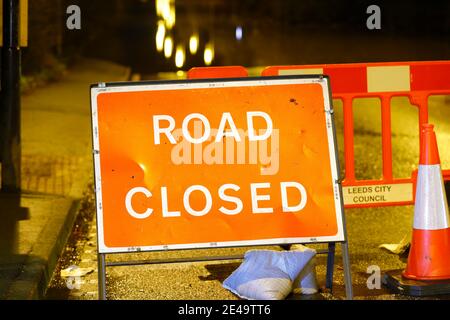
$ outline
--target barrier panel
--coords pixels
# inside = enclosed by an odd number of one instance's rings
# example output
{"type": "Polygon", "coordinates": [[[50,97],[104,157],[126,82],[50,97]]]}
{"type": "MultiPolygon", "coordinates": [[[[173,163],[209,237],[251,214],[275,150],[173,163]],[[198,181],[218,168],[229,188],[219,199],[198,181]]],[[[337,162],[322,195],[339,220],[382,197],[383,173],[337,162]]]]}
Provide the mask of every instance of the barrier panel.
{"type": "MultiPolygon", "coordinates": [[[[334,258],[334,244],[342,243],[346,296],[352,298],[351,280],[336,143],[329,82],[327,77],[316,75],[305,76],[183,80],[102,84],[91,88],[91,93],[99,262],[99,283],[100,297],[105,298],[105,267],[113,265],[105,262],[105,254],[118,253],[263,245],[278,245],[298,243],[328,243],[331,251],[327,264],[327,286],[331,287],[334,258]]],[[[243,70],[235,67],[226,69],[228,76],[243,70]]],[[[222,77],[220,70],[215,70],[214,75],[222,77]]]]}
{"type": "Polygon", "coordinates": [[[223,66],[219,67],[195,67],[190,69],[187,74],[187,79],[198,79],[205,78],[203,79],[212,78],[233,78],[246,77],[249,75],[245,67],[239,66],[223,66]]]}
{"type": "MultiPolygon", "coordinates": [[[[263,70],[262,75],[267,76],[322,74],[330,76],[333,99],[339,99],[343,102],[344,125],[344,133],[345,179],[342,181],[345,207],[370,207],[414,204],[414,176],[403,178],[393,177],[392,153],[391,102],[392,97],[404,96],[408,97],[411,103],[417,106],[419,115],[418,128],[419,132],[422,124],[428,123],[428,98],[432,95],[450,95],[450,61],[428,61],[426,62],[401,62],[337,64],[278,66],[270,66],[263,70]],[[382,176],[380,180],[359,180],[355,178],[353,104],[353,100],[357,98],[377,98],[381,101],[382,176]]],[[[450,170],[443,169],[444,180],[450,181],[450,170]]]]}

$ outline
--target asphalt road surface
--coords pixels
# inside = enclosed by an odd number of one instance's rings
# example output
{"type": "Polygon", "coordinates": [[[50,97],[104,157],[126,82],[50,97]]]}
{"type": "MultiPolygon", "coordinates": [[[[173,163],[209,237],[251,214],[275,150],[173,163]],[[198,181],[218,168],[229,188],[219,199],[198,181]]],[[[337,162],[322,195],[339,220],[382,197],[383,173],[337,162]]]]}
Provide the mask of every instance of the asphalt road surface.
{"type": "MultiPolygon", "coordinates": [[[[229,300],[238,298],[222,287],[222,282],[239,266],[240,260],[222,261],[111,267],[107,268],[107,291],[109,299],[222,299],[229,300]]],[[[412,299],[407,297],[393,294],[385,288],[368,289],[366,282],[369,276],[367,269],[371,266],[378,266],[383,271],[405,268],[405,258],[397,256],[379,248],[380,243],[397,243],[406,235],[411,233],[413,213],[413,206],[392,207],[345,210],[347,225],[354,293],[354,299],[412,299]]],[[[71,238],[48,292],[48,299],[97,299],[96,244],[94,210],[91,193],[87,195],[84,220],[77,222],[87,224],[83,227],[77,224],[78,234],[71,238]],[[78,286],[60,277],[58,271],[71,265],[86,268],[92,268],[92,272],[78,279],[78,286]]],[[[355,137],[355,157],[356,175],[358,179],[380,178],[382,174],[381,153],[381,127],[379,102],[369,99],[356,100],[354,111],[355,137]]],[[[392,120],[393,170],[395,177],[408,177],[417,166],[419,153],[418,144],[418,117],[417,108],[410,105],[407,98],[395,98],[392,109],[392,120]]],[[[443,168],[450,168],[450,108],[450,97],[439,96],[430,98],[430,123],[435,123],[443,168]]],[[[215,249],[132,254],[124,255],[112,255],[107,259],[111,261],[126,260],[143,260],[165,258],[244,254],[250,248],[228,248],[226,249],[215,249]]],[[[334,277],[333,293],[323,290],[312,298],[327,299],[343,299],[345,295],[340,246],[338,246],[334,277]]],[[[335,101],[337,131],[341,161],[343,165],[342,107],[340,103],[335,101]]],[[[317,261],[317,274],[319,285],[324,287],[326,255],[319,255],[317,261]]],[[[312,297],[290,296],[289,299],[306,299],[312,297]]],[[[311,245],[315,248],[323,248],[323,245],[311,245]]],[[[280,250],[279,246],[268,248],[280,250]]],[[[442,296],[437,298],[450,298],[442,296]]]]}

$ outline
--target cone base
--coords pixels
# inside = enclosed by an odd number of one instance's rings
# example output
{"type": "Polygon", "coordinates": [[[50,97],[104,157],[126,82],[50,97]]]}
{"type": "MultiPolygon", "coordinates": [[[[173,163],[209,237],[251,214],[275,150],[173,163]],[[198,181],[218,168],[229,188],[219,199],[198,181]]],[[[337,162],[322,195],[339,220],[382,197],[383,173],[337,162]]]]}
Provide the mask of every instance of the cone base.
{"type": "Polygon", "coordinates": [[[405,295],[410,296],[421,297],[441,295],[446,295],[450,294],[450,280],[443,280],[429,281],[415,280],[407,279],[402,276],[403,270],[389,270],[384,273],[382,278],[382,282],[384,286],[388,288],[392,293],[405,295]]]}
{"type": "Polygon", "coordinates": [[[427,230],[413,229],[413,233],[410,252],[408,258],[407,266],[402,275],[405,279],[420,280],[445,280],[450,279],[450,228],[444,228],[446,229],[432,230],[427,230]]]}

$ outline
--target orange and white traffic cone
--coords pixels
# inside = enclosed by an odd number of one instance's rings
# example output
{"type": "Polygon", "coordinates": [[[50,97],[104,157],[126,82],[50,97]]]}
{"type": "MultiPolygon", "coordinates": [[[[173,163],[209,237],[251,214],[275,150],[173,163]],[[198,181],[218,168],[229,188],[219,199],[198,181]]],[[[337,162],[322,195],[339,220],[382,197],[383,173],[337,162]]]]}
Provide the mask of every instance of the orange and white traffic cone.
{"type": "Polygon", "coordinates": [[[450,279],[450,222],[449,211],[445,191],[441,168],[439,155],[435,133],[431,124],[423,124],[421,128],[421,142],[420,159],[416,191],[416,196],[414,212],[414,221],[411,245],[406,269],[402,274],[404,278],[415,280],[435,280],[450,279]]]}

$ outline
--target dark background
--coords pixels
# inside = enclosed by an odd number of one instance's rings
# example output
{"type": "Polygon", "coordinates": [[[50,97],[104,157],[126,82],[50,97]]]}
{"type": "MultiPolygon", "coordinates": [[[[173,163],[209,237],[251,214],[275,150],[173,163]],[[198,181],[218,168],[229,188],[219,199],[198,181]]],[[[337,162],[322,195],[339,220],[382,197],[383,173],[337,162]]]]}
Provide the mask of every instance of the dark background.
{"type": "MultiPolygon", "coordinates": [[[[282,64],[298,64],[450,59],[450,1],[399,1],[285,0],[281,1],[267,0],[176,0],[176,23],[173,34],[176,43],[186,43],[191,32],[195,29],[200,32],[200,50],[196,56],[188,56],[184,69],[203,65],[202,49],[207,39],[215,42],[215,65],[243,65],[248,66],[282,64]],[[381,30],[369,30],[366,26],[367,15],[366,10],[371,3],[381,7],[381,30]],[[236,25],[242,25],[244,32],[242,42],[235,41],[234,34],[236,25]]],[[[36,72],[59,62],[69,65],[82,56],[106,59],[131,66],[134,72],[147,73],[176,70],[173,61],[165,59],[162,54],[156,52],[155,39],[157,20],[154,0],[30,0],[29,47],[23,50],[23,70],[25,74],[36,72]],[[65,11],[69,4],[78,4],[81,9],[81,30],[69,30],[64,26],[68,16],[65,11]]]]}

